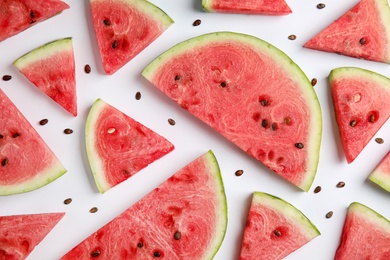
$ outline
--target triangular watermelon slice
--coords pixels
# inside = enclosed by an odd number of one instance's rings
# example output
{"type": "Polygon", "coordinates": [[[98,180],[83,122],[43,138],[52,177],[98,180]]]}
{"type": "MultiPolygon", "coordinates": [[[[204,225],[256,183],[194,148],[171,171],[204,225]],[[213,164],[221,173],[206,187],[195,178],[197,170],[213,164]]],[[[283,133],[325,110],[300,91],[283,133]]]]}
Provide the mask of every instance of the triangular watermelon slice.
{"type": "Polygon", "coordinates": [[[60,260],[89,259],[93,257],[100,257],[97,259],[163,259],[176,260],[212,259],[218,250],[224,238],[227,225],[227,209],[226,198],[218,164],[213,153],[209,151],[196,159],[173,175],[166,181],[110,222],[92,234],[64,256],[60,260]]]}
{"type": "Polygon", "coordinates": [[[0,216],[0,259],[4,260],[19,259],[26,259],[27,257],[33,250],[47,235],[62,218],[66,214],[61,212],[62,213],[52,213],[30,214],[22,215],[0,216]]]}
{"type": "Polygon", "coordinates": [[[15,61],[14,64],[31,82],[52,99],[74,116],[77,116],[77,102],[76,89],[75,66],[74,52],[72,42],[72,38],[63,38],[43,45],[27,53],[15,61]]]}
{"type": "Polygon", "coordinates": [[[291,9],[285,1],[286,0],[256,0],[258,1],[250,0],[239,0],[241,1],[233,0],[202,0],[202,5],[204,10],[208,12],[233,13],[251,14],[274,15],[286,15],[292,13],[291,9]]]}
{"type": "Polygon", "coordinates": [[[26,192],[34,190],[43,186],[63,175],[66,170],[44,141],[27,120],[0,88],[0,166],[1,170],[0,179],[0,195],[8,195],[26,192]]]}
{"type": "Polygon", "coordinates": [[[90,0],[92,19],[104,69],[107,74],[112,74],[122,67],[137,55],[166,30],[173,22],[171,18],[159,8],[148,1],[140,0],[90,0]]]}
{"type": "Polygon", "coordinates": [[[333,52],[344,55],[369,60],[390,63],[390,9],[387,0],[362,0],[335,21],[328,26],[307,42],[304,47],[317,50],[329,52],[333,52]]]}
{"type": "Polygon", "coordinates": [[[329,75],[329,80],[336,118],[347,161],[349,163],[353,162],[367,144],[387,120],[390,116],[390,79],[384,76],[374,72],[359,68],[351,67],[340,67],[332,70],[329,75]]]}
{"type": "Polygon", "coordinates": [[[32,26],[50,18],[60,13],[64,10],[69,8],[69,5],[59,0],[2,0],[0,3],[0,42],[31,27],[32,26]]]}
{"type": "Polygon", "coordinates": [[[240,260],[265,259],[282,259],[298,249],[321,234],[318,230],[302,212],[284,200],[266,193],[256,191],[253,195],[252,202],[249,211],[241,247],[240,260]]]}
{"type": "Polygon", "coordinates": [[[357,202],[353,202],[349,206],[344,225],[341,238],[341,241],[335,255],[335,260],[350,259],[374,259],[383,260],[390,259],[390,221],[370,208],[357,202]]]}
{"type": "Polygon", "coordinates": [[[142,73],[149,81],[177,103],[227,138],[243,150],[292,183],[306,191],[310,188],[317,170],[322,131],[322,119],[320,106],[317,97],[309,80],[299,67],[282,51],[260,39],[249,35],[230,32],[217,32],[199,36],[180,43],[168,50],[149,64],[142,73]]]}
{"type": "Polygon", "coordinates": [[[87,119],[85,132],[87,153],[92,172],[98,189],[102,193],[122,182],[130,177],[148,165],[172,151],[175,147],[170,142],[150,129],[138,122],[102,100],[100,98],[94,102],[87,119]]]}
{"type": "Polygon", "coordinates": [[[390,192],[390,153],[389,151],[386,155],[380,162],[373,171],[368,178],[370,180],[378,185],[387,191],[390,192]]]}

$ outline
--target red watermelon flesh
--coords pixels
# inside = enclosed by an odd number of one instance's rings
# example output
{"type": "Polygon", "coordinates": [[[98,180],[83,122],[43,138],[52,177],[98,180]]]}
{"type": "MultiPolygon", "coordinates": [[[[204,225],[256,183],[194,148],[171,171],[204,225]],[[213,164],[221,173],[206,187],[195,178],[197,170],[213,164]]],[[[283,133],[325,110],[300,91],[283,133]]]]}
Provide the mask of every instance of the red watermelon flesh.
{"type": "Polygon", "coordinates": [[[160,9],[148,1],[130,0],[90,0],[92,19],[103,66],[106,73],[111,74],[115,72],[131,60],[150,44],[168,28],[174,21],[160,9]]]}
{"type": "Polygon", "coordinates": [[[359,68],[351,67],[334,68],[330,73],[329,80],[336,118],[347,161],[349,163],[353,162],[372,138],[387,120],[390,116],[390,79],[374,72],[359,68]]]}
{"type": "Polygon", "coordinates": [[[30,191],[34,190],[43,186],[63,175],[66,171],[58,159],[39,135],[27,120],[1,89],[0,92],[0,161],[1,165],[0,186],[0,195],[8,195],[30,191]]]}
{"type": "Polygon", "coordinates": [[[246,152],[289,181],[305,191],[309,189],[315,176],[319,157],[319,148],[321,140],[322,123],[320,106],[312,86],[307,78],[296,64],[277,48],[253,36],[229,32],[217,32],[196,37],[175,46],[164,53],[145,68],[143,74],[148,80],[181,106],[213,128],[246,152]]]}
{"type": "Polygon", "coordinates": [[[93,175],[99,191],[103,193],[109,189],[124,181],[148,165],[172,151],[175,147],[168,140],[153,131],[100,99],[96,100],[91,109],[88,117],[85,129],[87,153],[93,175]]]}
{"type": "Polygon", "coordinates": [[[332,23],[307,42],[304,47],[320,51],[333,52],[344,55],[369,60],[390,63],[390,9],[387,0],[361,0],[359,3],[349,10],[338,19],[332,23]]]}
{"type": "Polygon", "coordinates": [[[0,259],[5,260],[17,260],[26,259],[33,250],[47,235],[63,217],[66,213],[43,213],[39,214],[14,215],[8,216],[0,216],[0,259]]]}
{"type": "Polygon", "coordinates": [[[345,220],[340,243],[335,255],[335,260],[375,259],[378,260],[386,260],[390,259],[390,221],[370,208],[357,202],[355,202],[350,204],[345,220]]]}
{"type": "Polygon", "coordinates": [[[234,13],[251,14],[276,15],[286,15],[292,13],[291,9],[284,0],[243,0],[239,1],[235,0],[202,0],[202,5],[204,10],[208,12],[234,13]]]}
{"type": "Polygon", "coordinates": [[[25,30],[38,23],[48,19],[55,15],[60,13],[64,10],[69,8],[69,5],[59,0],[2,0],[0,3],[0,42],[8,38],[25,30]]]}
{"type": "Polygon", "coordinates": [[[163,259],[176,260],[212,259],[218,250],[224,237],[227,223],[227,211],[226,198],[218,164],[212,152],[209,151],[180,170],[142,199],[104,226],[91,235],[60,259],[65,260],[90,259],[93,254],[100,259],[163,259]]]}
{"type": "Polygon", "coordinates": [[[240,255],[240,260],[265,259],[275,260],[284,258],[294,251],[298,249],[321,234],[317,229],[303,213],[287,202],[279,198],[266,193],[258,192],[254,192],[243,237],[240,255]]]}
{"type": "Polygon", "coordinates": [[[37,48],[24,55],[15,61],[14,64],[31,82],[53,100],[74,116],[77,116],[77,99],[76,86],[75,65],[74,52],[72,42],[72,38],[65,38],[50,42],[37,48]]]}
{"type": "Polygon", "coordinates": [[[378,185],[387,191],[390,192],[390,152],[388,152],[385,157],[381,160],[377,166],[368,178],[370,180],[378,185]]]}

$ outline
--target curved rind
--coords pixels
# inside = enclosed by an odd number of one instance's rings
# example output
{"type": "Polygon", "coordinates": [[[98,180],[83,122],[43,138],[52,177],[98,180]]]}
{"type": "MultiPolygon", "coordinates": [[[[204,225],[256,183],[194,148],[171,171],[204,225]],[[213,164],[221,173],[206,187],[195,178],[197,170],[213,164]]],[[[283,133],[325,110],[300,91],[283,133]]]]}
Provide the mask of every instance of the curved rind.
{"type": "Polygon", "coordinates": [[[387,191],[390,192],[390,173],[388,170],[390,163],[390,153],[389,151],[386,155],[380,162],[374,170],[369,176],[368,179],[373,182],[375,183],[382,188],[387,191]]]}
{"type": "Polygon", "coordinates": [[[293,12],[284,0],[274,0],[272,4],[268,3],[264,3],[261,1],[230,1],[206,0],[202,0],[202,7],[205,12],[210,12],[230,13],[243,14],[276,15],[287,15],[293,12]]]}

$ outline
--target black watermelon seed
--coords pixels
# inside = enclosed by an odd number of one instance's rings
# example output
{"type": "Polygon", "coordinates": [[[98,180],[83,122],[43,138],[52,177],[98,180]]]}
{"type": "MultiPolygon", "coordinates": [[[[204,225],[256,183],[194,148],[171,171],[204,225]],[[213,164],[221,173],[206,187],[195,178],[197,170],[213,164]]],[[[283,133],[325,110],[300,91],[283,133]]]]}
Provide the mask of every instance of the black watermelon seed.
{"type": "Polygon", "coordinates": [[[271,130],[275,131],[279,128],[278,127],[277,123],[272,123],[271,126],[271,130]]]}
{"type": "Polygon", "coordinates": [[[39,121],[39,124],[42,125],[46,125],[48,123],[48,119],[43,119],[39,121]]]}
{"type": "Polygon", "coordinates": [[[138,90],[138,92],[136,92],[135,98],[137,99],[135,100],[140,100],[141,98],[141,94],[138,90]]]}
{"type": "Polygon", "coordinates": [[[317,83],[317,79],[315,78],[314,77],[311,81],[311,85],[314,87],[317,83]]]}
{"type": "Polygon", "coordinates": [[[10,75],[5,75],[2,77],[3,81],[8,81],[12,79],[12,76],[10,75]]]}
{"type": "Polygon", "coordinates": [[[328,219],[332,217],[333,215],[333,211],[329,211],[326,215],[326,219],[327,217],[328,219]]]}
{"type": "Polygon", "coordinates": [[[295,146],[296,148],[300,149],[304,148],[304,145],[301,143],[296,143],[295,146]]]}
{"type": "Polygon", "coordinates": [[[242,170],[237,170],[235,173],[236,176],[240,176],[243,175],[244,171],[242,170]]]}
{"type": "Polygon", "coordinates": [[[376,114],[371,114],[369,118],[369,122],[374,123],[376,118],[375,115],[376,114]]]}
{"type": "Polygon", "coordinates": [[[265,99],[261,99],[263,100],[260,100],[260,104],[263,106],[268,106],[269,105],[269,101],[265,99]]]}
{"type": "Polygon", "coordinates": [[[225,87],[227,86],[226,82],[222,82],[221,81],[220,86],[224,88],[225,87]]]}
{"type": "Polygon", "coordinates": [[[261,124],[262,126],[262,127],[266,128],[268,125],[268,121],[265,119],[263,119],[261,124]]]}
{"type": "Polygon", "coordinates": [[[115,49],[117,48],[117,42],[115,39],[112,44],[112,48],[115,49]]]}
{"type": "Polygon", "coordinates": [[[93,252],[92,250],[91,257],[96,257],[100,256],[100,251],[98,250],[94,250],[93,252]]]}
{"type": "Polygon", "coordinates": [[[345,182],[341,181],[339,182],[338,182],[336,186],[339,188],[345,187],[345,182]]]}
{"type": "Polygon", "coordinates": [[[281,236],[281,232],[280,231],[276,229],[276,230],[273,231],[274,235],[278,237],[279,237],[281,236]]]}
{"type": "Polygon", "coordinates": [[[318,5],[317,3],[317,8],[320,9],[326,8],[324,7],[327,6],[323,3],[319,3],[318,5]]]}
{"type": "Polygon", "coordinates": [[[366,43],[366,37],[365,39],[364,37],[360,39],[359,42],[361,45],[365,45],[366,43]]]}
{"type": "Polygon", "coordinates": [[[111,24],[109,20],[105,19],[104,18],[103,22],[106,26],[110,26],[111,24]]]}
{"type": "Polygon", "coordinates": [[[72,199],[70,198],[68,198],[64,200],[64,204],[67,205],[71,203],[72,201],[72,199]]]}
{"type": "Polygon", "coordinates": [[[2,139],[4,137],[1,133],[0,135],[0,139],[2,139]]]}
{"type": "Polygon", "coordinates": [[[290,40],[296,40],[297,36],[296,38],[296,35],[292,34],[293,35],[289,35],[288,38],[290,40]]]}
{"type": "Polygon", "coordinates": [[[321,186],[317,186],[314,190],[314,193],[318,193],[322,190],[321,186]]]}
{"type": "Polygon", "coordinates": [[[357,123],[357,121],[356,120],[352,120],[351,122],[350,120],[350,125],[351,127],[355,127],[357,123]]]}
{"type": "Polygon", "coordinates": [[[168,121],[169,124],[173,126],[174,125],[176,124],[175,120],[171,118],[169,118],[168,121]]]}
{"type": "Polygon", "coordinates": [[[375,141],[379,144],[383,144],[384,143],[384,139],[382,138],[375,138],[375,141]]]}
{"type": "Polygon", "coordinates": [[[73,132],[73,130],[69,128],[66,128],[64,131],[65,134],[72,134],[73,132]]]}
{"type": "Polygon", "coordinates": [[[7,165],[8,164],[8,160],[9,159],[5,158],[1,161],[1,166],[3,166],[3,167],[7,165]]]}
{"type": "Polygon", "coordinates": [[[159,251],[155,251],[153,255],[155,257],[161,257],[161,253],[159,251]]]}
{"type": "Polygon", "coordinates": [[[143,247],[143,243],[142,242],[138,242],[137,246],[138,248],[142,248],[143,247]]]}
{"type": "Polygon", "coordinates": [[[33,19],[35,18],[35,14],[32,10],[30,13],[30,18],[33,19]]]}
{"type": "Polygon", "coordinates": [[[95,213],[99,210],[98,209],[97,207],[93,207],[88,211],[91,213],[95,213]]]}
{"type": "Polygon", "coordinates": [[[179,240],[181,237],[181,233],[178,231],[176,231],[174,235],[174,238],[175,240],[179,240]]]}
{"type": "Polygon", "coordinates": [[[91,72],[91,68],[89,64],[86,64],[84,68],[85,73],[89,74],[91,72]]]}
{"type": "Polygon", "coordinates": [[[178,75],[175,76],[175,81],[176,81],[180,80],[180,76],[178,75]]]}
{"type": "Polygon", "coordinates": [[[199,26],[201,24],[201,20],[199,19],[198,19],[193,22],[193,26],[199,26]]]}
{"type": "Polygon", "coordinates": [[[15,133],[14,133],[12,137],[15,138],[19,137],[20,135],[21,134],[17,132],[15,133]]]}

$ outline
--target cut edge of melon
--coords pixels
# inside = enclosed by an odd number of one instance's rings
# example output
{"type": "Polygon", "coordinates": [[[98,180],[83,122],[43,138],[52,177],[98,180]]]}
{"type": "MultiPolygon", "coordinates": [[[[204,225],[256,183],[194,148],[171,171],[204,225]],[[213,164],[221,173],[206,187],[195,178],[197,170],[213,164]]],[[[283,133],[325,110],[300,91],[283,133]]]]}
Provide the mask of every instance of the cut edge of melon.
{"type": "Polygon", "coordinates": [[[382,215],[376,211],[369,207],[361,203],[357,202],[353,202],[349,205],[347,214],[354,214],[358,215],[376,226],[382,230],[385,230],[390,236],[390,221],[382,215]]]}
{"type": "MultiPolygon", "coordinates": [[[[381,20],[386,32],[386,37],[388,40],[389,43],[390,41],[390,7],[387,0],[381,0],[379,1],[375,1],[378,6],[378,12],[380,15],[380,20],[381,20]]],[[[386,48],[386,56],[383,62],[390,63],[390,48],[386,48]]]]}
{"type": "Polygon", "coordinates": [[[204,11],[209,12],[214,12],[214,9],[212,7],[212,0],[202,0],[202,7],[204,11]]]}
{"type": "Polygon", "coordinates": [[[375,170],[369,175],[368,179],[382,188],[387,191],[390,192],[390,175],[387,173],[379,170],[375,170]]]}

